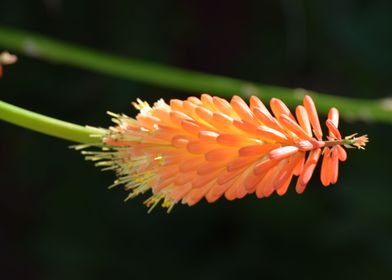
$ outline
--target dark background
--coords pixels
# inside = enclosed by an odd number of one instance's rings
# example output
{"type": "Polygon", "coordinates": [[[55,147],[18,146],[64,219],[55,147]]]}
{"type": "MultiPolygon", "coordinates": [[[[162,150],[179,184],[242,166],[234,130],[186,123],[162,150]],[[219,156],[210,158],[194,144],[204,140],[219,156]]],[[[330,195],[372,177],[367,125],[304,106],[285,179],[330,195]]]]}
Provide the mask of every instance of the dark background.
{"type": "MultiPolygon", "coordinates": [[[[319,169],[303,195],[297,195],[292,186],[286,196],[259,200],[252,196],[232,202],[222,199],[213,204],[202,202],[193,207],[177,206],[169,216],[159,207],[149,215],[142,203],[146,196],[124,203],[125,192],[121,188],[106,190],[114,178],[114,174],[101,172],[83,159],[79,153],[69,149],[70,143],[0,122],[0,279],[246,279],[250,278],[355,279],[392,279],[391,126],[377,123],[343,122],[340,129],[345,136],[355,132],[368,133],[371,141],[366,151],[349,151],[349,160],[341,166],[340,179],[336,185],[324,189],[319,182],[319,169]]],[[[20,28],[125,56],[259,82],[292,87],[300,87],[345,96],[375,98],[389,97],[392,87],[392,1],[384,0],[362,1],[347,0],[215,1],[157,0],[153,1],[0,0],[0,23],[20,28]]],[[[170,90],[32,59],[20,55],[17,65],[5,68],[5,76],[0,85],[0,99],[45,114],[77,123],[104,126],[111,125],[106,111],[134,113],[129,104],[138,96],[151,101],[157,98],[185,97],[193,93],[170,90]]]]}

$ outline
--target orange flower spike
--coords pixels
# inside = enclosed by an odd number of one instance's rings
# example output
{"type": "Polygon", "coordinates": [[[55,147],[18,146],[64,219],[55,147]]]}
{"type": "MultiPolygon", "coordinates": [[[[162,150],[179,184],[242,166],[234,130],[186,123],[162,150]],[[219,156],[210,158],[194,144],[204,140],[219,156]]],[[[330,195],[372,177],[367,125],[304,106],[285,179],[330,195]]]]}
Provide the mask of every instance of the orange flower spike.
{"type": "Polygon", "coordinates": [[[87,159],[97,161],[97,165],[117,172],[118,178],[112,186],[123,184],[130,193],[127,199],[150,190],[153,195],[144,203],[152,209],[160,203],[170,211],[178,202],[192,206],[204,198],[209,202],[213,202],[223,196],[230,200],[239,199],[250,193],[255,193],[258,198],[267,197],[275,192],[279,195],[285,195],[294,176],[298,176],[296,191],[301,194],[310,180],[321,155],[323,155],[320,177],[322,184],[326,186],[336,183],[338,176],[338,162],[347,160],[347,154],[344,148],[355,147],[362,150],[368,141],[367,135],[357,137],[355,133],[343,139],[338,129],[339,113],[336,108],[331,108],[326,123],[329,133],[326,140],[322,140],[322,131],[314,102],[310,96],[304,96],[303,105],[296,106],[295,117],[281,100],[273,98],[270,103],[272,115],[258,97],[251,97],[249,107],[240,96],[234,96],[230,102],[218,97],[203,94],[200,98],[190,97],[186,100],[171,100],[167,105],[162,99],[151,106],[140,100],[132,104],[141,111],[135,119],[111,113],[116,126],[110,128],[102,139],[102,151],[83,151],[87,159]]]}

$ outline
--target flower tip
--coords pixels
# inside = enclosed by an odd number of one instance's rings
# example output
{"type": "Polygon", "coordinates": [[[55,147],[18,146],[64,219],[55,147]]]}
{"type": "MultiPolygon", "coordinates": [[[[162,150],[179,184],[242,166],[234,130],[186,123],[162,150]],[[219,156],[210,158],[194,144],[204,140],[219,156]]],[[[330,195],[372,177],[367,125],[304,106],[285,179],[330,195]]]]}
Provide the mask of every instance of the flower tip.
{"type": "Polygon", "coordinates": [[[358,137],[354,137],[358,134],[356,133],[345,137],[346,142],[345,146],[348,147],[354,148],[355,146],[357,149],[361,149],[365,150],[365,148],[364,148],[369,141],[368,137],[366,134],[358,137]]]}

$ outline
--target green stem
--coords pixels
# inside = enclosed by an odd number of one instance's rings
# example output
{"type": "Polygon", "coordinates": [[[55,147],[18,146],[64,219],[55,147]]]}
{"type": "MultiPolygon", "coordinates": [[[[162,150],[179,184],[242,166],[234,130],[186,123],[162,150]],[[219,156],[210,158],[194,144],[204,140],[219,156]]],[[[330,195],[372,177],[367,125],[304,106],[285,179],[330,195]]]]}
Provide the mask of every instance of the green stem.
{"type": "Polygon", "coordinates": [[[96,143],[97,139],[92,138],[91,135],[97,135],[101,134],[105,131],[103,130],[91,127],[85,127],[56,119],[36,113],[29,111],[2,101],[0,101],[0,120],[6,121],[29,129],[49,135],[79,143],[96,143]]]}
{"type": "Polygon", "coordinates": [[[191,91],[196,93],[207,92],[228,97],[234,94],[238,94],[243,96],[258,95],[264,100],[268,100],[273,97],[282,98],[288,105],[293,106],[301,102],[304,93],[312,95],[320,111],[325,114],[331,106],[337,106],[342,116],[352,120],[380,121],[392,123],[392,112],[391,99],[370,100],[342,97],[301,90],[296,90],[280,87],[259,84],[242,80],[192,71],[174,67],[145,62],[108,54],[72,44],[67,43],[30,33],[6,27],[0,27],[0,46],[33,57],[78,67],[133,80],[175,89],[191,91]]]}

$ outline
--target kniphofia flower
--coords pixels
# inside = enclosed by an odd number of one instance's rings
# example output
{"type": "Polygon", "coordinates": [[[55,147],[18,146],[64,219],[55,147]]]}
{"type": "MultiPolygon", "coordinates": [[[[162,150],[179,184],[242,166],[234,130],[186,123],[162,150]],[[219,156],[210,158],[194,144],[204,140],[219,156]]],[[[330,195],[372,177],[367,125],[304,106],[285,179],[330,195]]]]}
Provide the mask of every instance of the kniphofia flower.
{"type": "Polygon", "coordinates": [[[96,165],[115,171],[118,177],[112,186],[123,185],[130,192],[127,199],[151,190],[152,196],[145,201],[146,206],[153,208],[160,202],[170,210],[179,202],[192,206],[204,198],[211,203],[223,196],[230,201],[254,193],[258,198],[269,197],[274,191],[279,195],[285,194],[294,176],[297,176],[296,191],[301,194],[310,180],[317,163],[322,155],[321,180],[324,187],[337,182],[339,161],[345,161],[347,157],[344,147],[352,147],[363,148],[368,140],[366,135],[359,137],[352,135],[343,139],[338,129],[339,115],[337,108],[331,108],[326,123],[329,135],[323,141],[323,134],[314,102],[310,96],[304,96],[303,105],[297,106],[294,115],[281,100],[274,98],[270,101],[271,113],[258,97],[252,95],[249,106],[238,96],[234,96],[230,101],[203,93],[200,98],[190,97],[186,100],[171,100],[168,105],[161,99],[151,107],[147,103],[140,100],[133,104],[140,112],[135,119],[127,116],[110,113],[116,125],[110,128],[102,138],[103,145],[101,151],[83,151],[87,159],[97,161],[96,165]]]}

